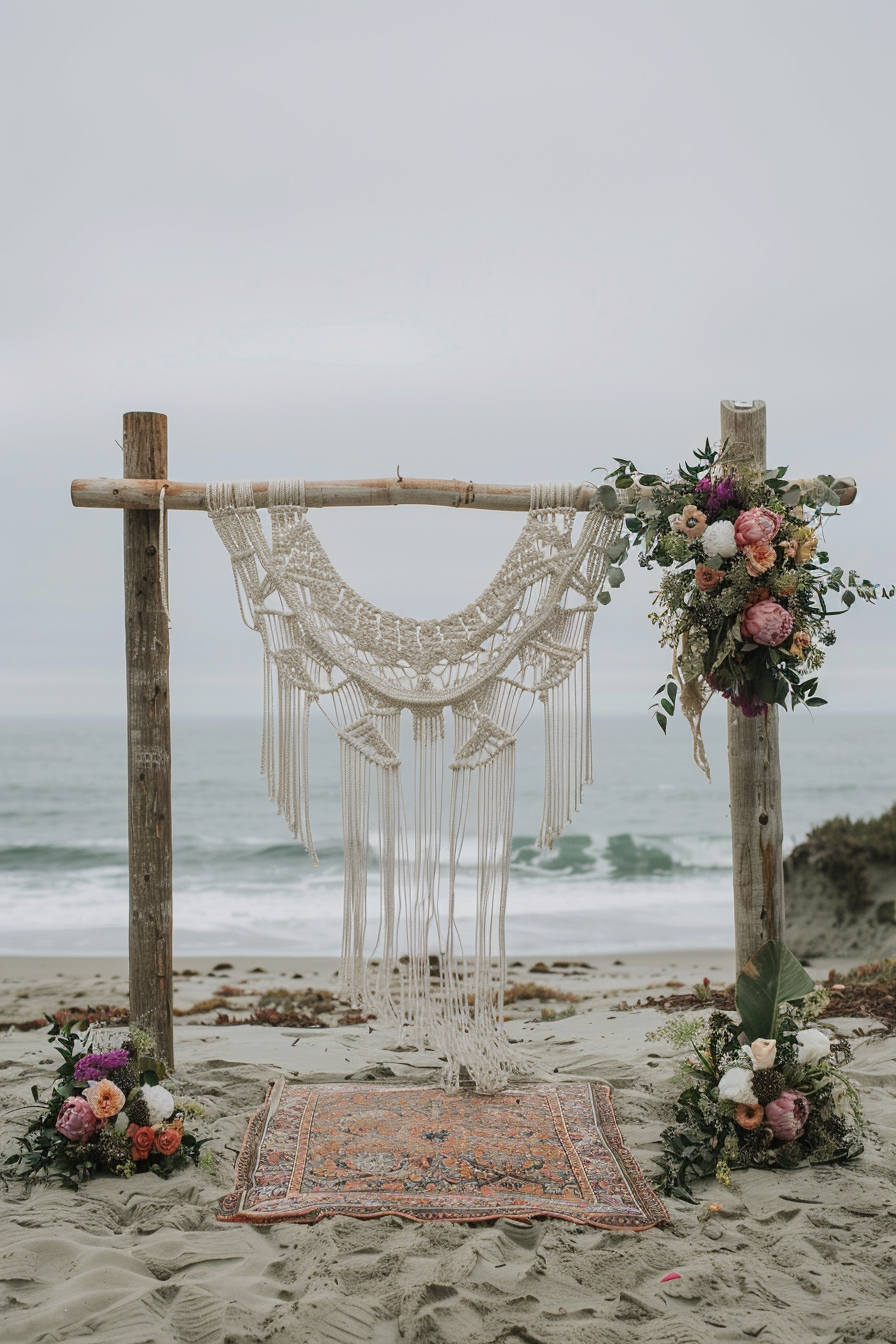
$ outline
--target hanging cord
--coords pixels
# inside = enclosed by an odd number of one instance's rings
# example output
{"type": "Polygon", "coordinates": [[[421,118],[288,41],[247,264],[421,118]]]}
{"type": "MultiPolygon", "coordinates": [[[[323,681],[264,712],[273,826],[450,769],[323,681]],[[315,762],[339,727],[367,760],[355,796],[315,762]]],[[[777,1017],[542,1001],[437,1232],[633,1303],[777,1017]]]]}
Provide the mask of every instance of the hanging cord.
{"type": "Polygon", "coordinates": [[[168,547],[167,522],[165,508],[165,500],[166,486],[163,485],[160,490],[159,503],[159,542],[158,546],[160,591],[162,606],[166,617],[169,631],[172,627],[169,607],[168,588],[167,548],[168,547]]]}

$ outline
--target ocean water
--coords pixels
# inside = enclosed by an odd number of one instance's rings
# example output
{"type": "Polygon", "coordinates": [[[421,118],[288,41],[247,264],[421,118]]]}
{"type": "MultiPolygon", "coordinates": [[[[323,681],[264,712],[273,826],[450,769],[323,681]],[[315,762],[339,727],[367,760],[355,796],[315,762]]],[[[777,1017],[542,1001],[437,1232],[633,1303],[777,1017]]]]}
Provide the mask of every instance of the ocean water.
{"type": "MultiPolygon", "coordinates": [[[[507,917],[507,949],[521,955],[689,947],[729,947],[733,942],[724,711],[712,705],[705,736],[715,776],[710,786],[691,761],[689,734],[682,722],[665,739],[648,717],[595,719],[596,780],[573,824],[550,853],[535,849],[542,790],[540,730],[533,718],[524,728],[519,749],[514,854],[507,917]]],[[[175,954],[336,954],[340,946],[342,879],[338,761],[333,730],[319,721],[312,740],[312,821],[320,862],[317,869],[284,827],[258,773],[260,725],[249,721],[198,719],[175,722],[173,732],[175,954]]],[[[123,954],[127,948],[126,734],[122,720],[3,720],[0,786],[0,950],[7,953],[123,954]]],[[[782,751],[787,849],[831,815],[874,816],[896,798],[896,716],[825,717],[824,710],[782,718],[782,751]]],[[[460,874],[459,932],[470,934],[475,888],[475,854],[468,847],[460,874]]]]}

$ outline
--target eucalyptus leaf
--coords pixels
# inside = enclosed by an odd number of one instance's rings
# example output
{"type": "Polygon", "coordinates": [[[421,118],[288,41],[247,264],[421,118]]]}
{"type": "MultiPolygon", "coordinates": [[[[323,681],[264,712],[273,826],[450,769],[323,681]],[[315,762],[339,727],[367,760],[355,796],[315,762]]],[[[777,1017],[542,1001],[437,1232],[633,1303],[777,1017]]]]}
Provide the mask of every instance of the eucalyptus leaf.
{"type": "Polygon", "coordinates": [[[597,602],[601,605],[605,605],[609,604],[611,600],[611,596],[609,592],[603,591],[597,597],[597,602]]]}
{"type": "Polygon", "coordinates": [[[777,1033],[779,1005],[786,1002],[793,1003],[804,998],[814,990],[814,982],[784,943],[778,940],[770,940],[762,945],[746,964],[738,976],[736,984],[735,1000],[743,1028],[750,1042],[759,1039],[774,1039],[777,1033]]]}
{"type": "Polygon", "coordinates": [[[607,572],[607,582],[611,588],[618,588],[625,581],[625,574],[623,570],[617,566],[610,566],[607,572]]]}
{"type": "Polygon", "coordinates": [[[604,508],[608,510],[613,510],[618,508],[619,501],[615,490],[607,484],[603,484],[597,488],[597,497],[604,508]]]}
{"type": "Polygon", "coordinates": [[[622,537],[610,545],[607,549],[607,556],[613,562],[619,561],[627,554],[629,547],[629,543],[628,538],[622,537]]]}

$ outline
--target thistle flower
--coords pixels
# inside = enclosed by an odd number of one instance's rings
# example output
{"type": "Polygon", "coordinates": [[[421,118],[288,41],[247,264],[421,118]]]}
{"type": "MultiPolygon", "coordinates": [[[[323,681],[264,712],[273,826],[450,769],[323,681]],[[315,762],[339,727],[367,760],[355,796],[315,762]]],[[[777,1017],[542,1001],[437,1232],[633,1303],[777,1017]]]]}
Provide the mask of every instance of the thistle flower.
{"type": "Polygon", "coordinates": [[[754,1071],[752,1083],[752,1089],[760,1104],[764,1106],[780,1097],[785,1088],[786,1082],[784,1074],[779,1070],[770,1067],[754,1071]]]}

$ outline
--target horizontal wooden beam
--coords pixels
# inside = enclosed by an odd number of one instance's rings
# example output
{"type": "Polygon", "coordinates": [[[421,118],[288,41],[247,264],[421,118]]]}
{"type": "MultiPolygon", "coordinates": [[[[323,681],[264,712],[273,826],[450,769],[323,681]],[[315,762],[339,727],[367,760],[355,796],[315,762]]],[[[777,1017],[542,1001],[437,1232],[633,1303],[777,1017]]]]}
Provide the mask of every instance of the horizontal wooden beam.
{"type": "MultiPolygon", "coordinates": [[[[396,478],[386,479],[305,482],[306,501],[309,508],[402,505],[429,505],[503,511],[527,511],[530,506],[530,485],[484,484],[454,480],[396,478]]],[[[72,503],[77,507],[135,509],[158,509],[161,487],[165,487],[165,509],[206,511],[207,504],[205,483],[133,479],[98,478],[73,480],[71,488],[72,503]]],[[[842,478],[832,486],[842,505],[850,504],[856,496],[855,480],[842,478]]],[[[255,505],[263,509],[268,506],[268,481],[253,481],[255,505]]],[[[577,507],[581,512],[589,509],[596,488],[586,483],[580,489],[577,507]]]]}

